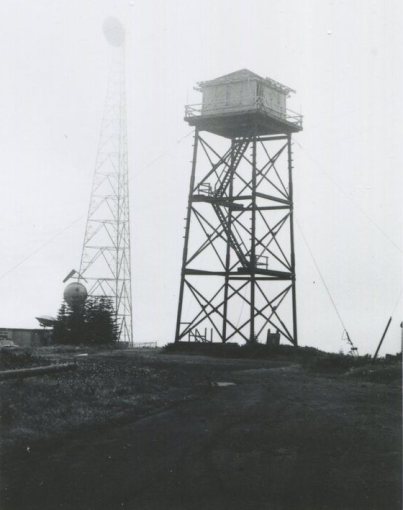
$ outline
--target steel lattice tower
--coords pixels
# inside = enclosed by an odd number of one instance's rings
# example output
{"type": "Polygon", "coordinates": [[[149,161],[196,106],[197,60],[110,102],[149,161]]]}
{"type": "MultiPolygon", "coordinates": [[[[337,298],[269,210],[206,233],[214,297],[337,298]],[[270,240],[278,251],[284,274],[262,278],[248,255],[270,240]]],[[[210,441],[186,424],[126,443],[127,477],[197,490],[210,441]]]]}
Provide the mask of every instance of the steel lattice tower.
{"type": "Polygon", "coordinates": [[[108,41],[111,45],[112,61],[97,154],[80,266],[79,279],[86,281],[89,296],[111,298],[115,309],[119,333],[119,340],[133,344],[132,325],[131,257],[130,246],[130,225],[129,202],[127,136],[126,115],[124,30],[117,20],[110,18],[104,23],[104,31],[108,41]]]}
{"type": "Polygon", "coordinates": [[[302,117],[286,111],[286,99],[292,90],[273,80],[242,70],[199,85],[203,98],[203,105],[187,106],[185,120],[195,128],[193,152],[176,330],[175,340],[210,341],[215,334],[221,341],[240,340],[248,342],[265,340],[270,328],[273,334],[280,335],[297,346],[297,328],[293,212],[292,149],[291,134],[302,129],[302,117]]]}

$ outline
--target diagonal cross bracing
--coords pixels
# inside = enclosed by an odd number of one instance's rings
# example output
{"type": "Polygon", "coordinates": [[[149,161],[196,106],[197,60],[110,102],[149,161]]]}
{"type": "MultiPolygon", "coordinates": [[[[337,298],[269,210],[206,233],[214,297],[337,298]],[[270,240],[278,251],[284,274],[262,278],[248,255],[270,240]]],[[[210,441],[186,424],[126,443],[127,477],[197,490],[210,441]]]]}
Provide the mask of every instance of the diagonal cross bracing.
{"type": "Polygon", "coordinates": [[[222,141],[215,149],[213,140],[196,130],[186,226],[176,333],[176,341],[189,337],[199,328],[209,327],[219,340],[225,342],[236,338],[248,342],[265,339],[267,326],[275,327],[286,341],[297,344],[295,292],[295,263],[293,237],[293,213],[291,135],[277,136],[259,136],[251,129],[249,135],[230,139],[230,146],[222,150],[222,141]],[[194,312],[185,313],[184,302],[189,302],[194,312]],[[213,286],[219,291],[211,293],[213,286]],[[198,145],[202,148],[199,158],[198,145]]]}

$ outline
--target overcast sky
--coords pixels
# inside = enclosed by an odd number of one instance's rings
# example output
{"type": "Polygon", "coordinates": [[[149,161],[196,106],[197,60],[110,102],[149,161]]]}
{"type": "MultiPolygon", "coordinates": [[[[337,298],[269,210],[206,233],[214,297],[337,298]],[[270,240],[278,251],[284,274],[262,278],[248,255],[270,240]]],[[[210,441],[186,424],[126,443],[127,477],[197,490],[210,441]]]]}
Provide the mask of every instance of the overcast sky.
{"type": "MultiPolygon", "coordinates": [[[[295,136],[295,214],[351,336],[361,353],[374,351],[389,316],[395,314],[382,353],[399,351],[402,314],[403,232],[402,192],[403,186],[401,129],[403,89],[403,3],[399,0],[197,0],[119,0],[2,0],[0,7],[0,47],[2,67],[0,137],[2,154],[0,216],[0,327],[36,327],[35,315],[56,314],[61,301],[64,276],[79,264],[111,52],[101,32],[103,20],[110,15],[119,17],[127,28],[127,81],[135,340],[144,341],[157,340],[162,343],[173,341],[192,146],[191,130],[183,120],[184,104],[200,101],[194,83],[244,68],[275,79],[297,90],[289,106],[304,115],[304,131],[295,136]]],[[[343,330],[298,228],[296,234],[297,287],[300,342],[327,350],[348,349],[341,338],[343,330]]]]}

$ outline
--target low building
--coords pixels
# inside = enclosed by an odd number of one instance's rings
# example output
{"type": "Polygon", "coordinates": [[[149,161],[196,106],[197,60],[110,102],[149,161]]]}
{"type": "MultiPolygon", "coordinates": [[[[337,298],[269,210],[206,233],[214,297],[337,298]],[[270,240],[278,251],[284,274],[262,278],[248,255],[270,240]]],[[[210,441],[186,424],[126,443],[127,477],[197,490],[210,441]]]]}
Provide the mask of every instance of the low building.
{"type": "Polygon", "coordinates": [[[52,344],[52,335],[53,331],[52,329],[38,328],[31,329],[19,328],[0,328],[0,340],[7,340],[12,342],[18,346],[23,347],[31,347],[46,346],[52,344]]]}

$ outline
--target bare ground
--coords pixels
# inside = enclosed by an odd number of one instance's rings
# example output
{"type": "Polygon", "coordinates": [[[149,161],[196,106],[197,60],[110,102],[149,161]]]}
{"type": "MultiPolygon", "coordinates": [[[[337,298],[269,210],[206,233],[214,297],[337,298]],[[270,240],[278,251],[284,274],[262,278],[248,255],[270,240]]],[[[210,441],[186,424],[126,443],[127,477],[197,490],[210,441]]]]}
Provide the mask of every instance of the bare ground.
{"type": "Polygon", "coordinates": [[[381,384],[344,377],[328,377],[308,372],[295,363],[250,360],[220,360],[198,356],[169,355],[157,353],[139,355],[132,352],[109,355],[94,354],[80,360],[76,373],[29,379],[22,383],[2,382],[3,405],[11,405],[6,395],[19,398],[3,424],[1,510],[30,509],[112,510],[125,508],[139,510],[401,510],[401,387],[396,384],[381,384]],[[39,394],[45,395],[33,408],[28,404],[39,394]],[[233,382],[231,386],[219,386],[217,382],[233,382]],[[66,397],[65,386],[71,387],[71,395],[66,397]]]}

